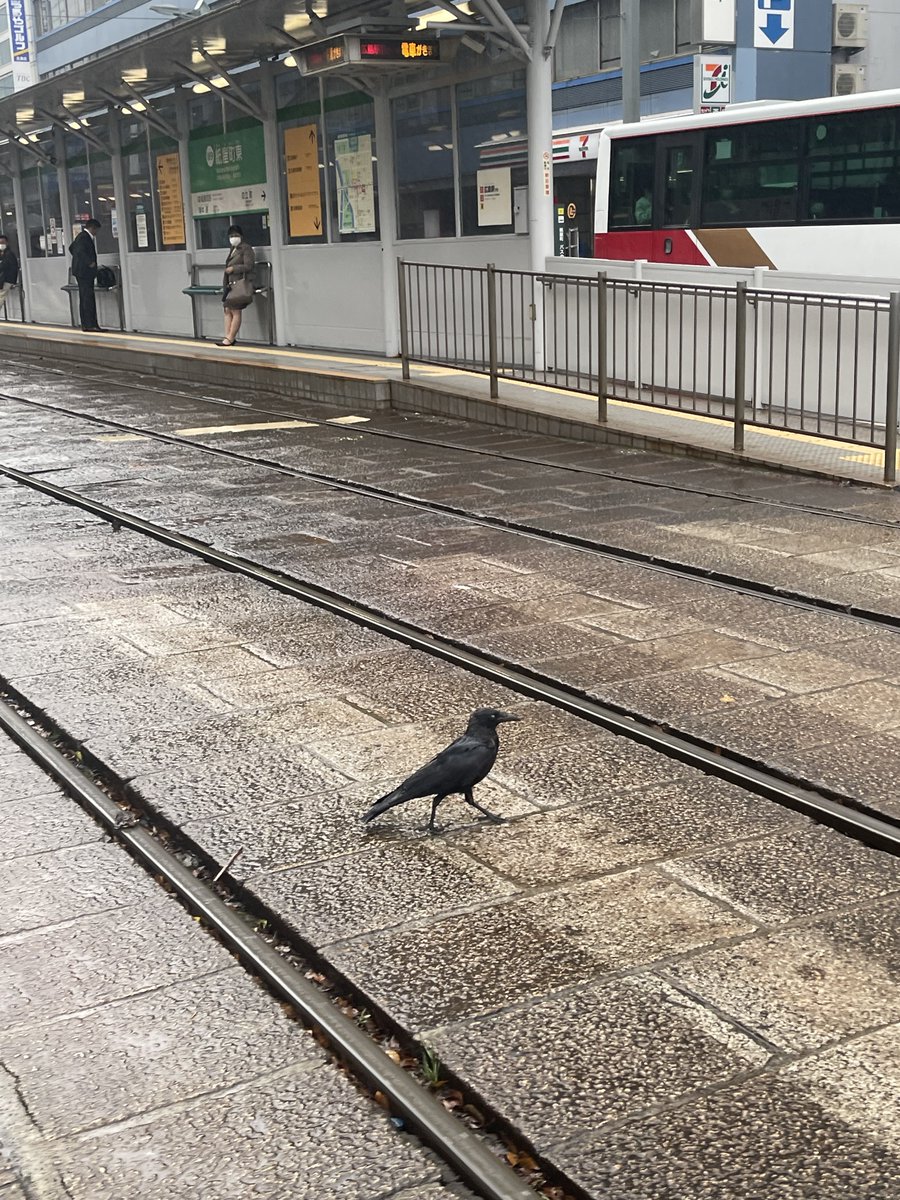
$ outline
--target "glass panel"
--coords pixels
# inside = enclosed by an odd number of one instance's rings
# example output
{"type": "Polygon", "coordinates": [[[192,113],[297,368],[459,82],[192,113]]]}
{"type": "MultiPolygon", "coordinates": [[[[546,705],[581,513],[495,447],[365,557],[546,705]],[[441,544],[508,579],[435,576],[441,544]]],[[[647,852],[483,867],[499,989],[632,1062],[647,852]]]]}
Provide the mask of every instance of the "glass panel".
{"type": "Polygon", "coordinates": [[[62,215],[57,168],[42,166],[39,171],[41,182],[46,256],[65,254],[68,243],[62,224],[62,215]]]}
{"type": "Polygon", "coordinates": [[[457,86],[460,187],[463,236],[514,232],[512,205],[513,187],[527,185],[527,152],[521,140],[527,137],[527,127],[524,71],[519,70],[493,76],[470,83],[462,83],[457,86]],[[486,203],[480,190],[482,185],[496,190],[486,203]],[[485,170],[492,170],[491,176],[478,175],[485,170]],[[496,204],[494,213],[489,207],[496,204]]]}
{"type": "Polygon", "coordinates": [[[693,147],[689,145],[671,146],[666,149],[663,210],[663,222],[665,226],[686,227],[690,222],[693,187],[693,147]]]}
{"type": "Polygon", "coordinates": [[[23,173],[22,183],[25,211],[24,220],[27,242],[27,256],[41,258],[46,256],[46,240],[44,228],[40,181],[37,169],[23,173]]]}
{"type": "Polygon", "coordinates": [[[122,156],[126,190],[126,196],[122,208],[127,215],[128,249],[133,252],[148,252],[157,250],[157,240],[153,196],[153,185],[147,131],[138,121],[122,127],[123,149],[127,146],[122,156]]]}
{"type": "Polygon", "coordinates": [[[89,152],[89,163],[94,205],[92,215],[101,222],[101,228],[96,232],[98,254],[114,253],[118,251],[118,212],[114,188],[111,158],[90,147],[89,152]]]}
{"type": "Polygon", "coordinates": [[[600,56],[602,69],[614,68],[620,66],[621,29],[620,6],[620,0],[601,0],[600,9],[600,56]]]}
{"type": "Polygon", "coordinates": [[[796,221],[799,172],[801,123],[797,121],[780,121],[730,127],[708,132],[705,139],[704,192],[700,217],[702,224],[737,225],[778,223],[796,221]]]}
{"type": "Polygon", "coordinates": [[[374,108],[370,98],[335,80],[327,79],[325,85],[325,113],[332,210],[334,214],[333,239],[340,241],[377,240],[380,235],[378,209],[377,152],[375,140],[374,108]]]}
{"type": "Polygon", "coordinates": [[[613,143],[610,180],[609,229],[651,225],[656,153],[656,138],[644,137],[637,139],[618,139],[613,143]]]}
{"type": "Polygon", "coordinates": [[[674,0],[641,0],[640,11],[640,56],[642,62],[648,62],[673,55],[675,48],[675,13],[674,0]]]}
{"type": "Polygon", "coordinates": [[[564,11],[554,55],[554,77],[558,82],[596,74],[600,68],[600,9],[598,0],[583,1],[567,6],[564,11]]]}
{"type": "Polygon", "coordinates": [[[5,163],[0,168],[0,230],[10,239],[10,244],[17,256],[21,257],[21,251],[18,233],[18,223],[15,209],[13,185],[11,176],[8,172],[5,163]]]}
{"type": "Polygon", "coordinates": [[[900,217],[900,167],[896,110],[886,109],[810,118],[807,137],[808,203],[804,220],[853,221],[900,217]]]}
{"type": "Polygon", "coordinates": [[[453,237],[455,233],[455,199],[453,175],[452,125],[449,87],[440,87],[395,100],[393,104],[398,201],[399,235],[400,239],[415,238],[453,237]]]}

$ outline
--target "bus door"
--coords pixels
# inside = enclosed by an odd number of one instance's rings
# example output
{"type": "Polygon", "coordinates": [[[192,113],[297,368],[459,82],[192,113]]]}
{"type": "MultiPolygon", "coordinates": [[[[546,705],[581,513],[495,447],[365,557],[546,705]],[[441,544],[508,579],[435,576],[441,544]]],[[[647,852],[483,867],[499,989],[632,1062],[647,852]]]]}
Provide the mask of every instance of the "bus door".
{"type": "Polygon", "coordinates": [[[690,241],[683,231],[692,227],[694,221],[696,185],[699,179],[700,153],[700,137],[696,134],[658,138],[657,149],[656,178],[657,210],[661,217],[655,224],[657,232],[653,248],[655,261],[693,261],[683,257],[690,241]]]}

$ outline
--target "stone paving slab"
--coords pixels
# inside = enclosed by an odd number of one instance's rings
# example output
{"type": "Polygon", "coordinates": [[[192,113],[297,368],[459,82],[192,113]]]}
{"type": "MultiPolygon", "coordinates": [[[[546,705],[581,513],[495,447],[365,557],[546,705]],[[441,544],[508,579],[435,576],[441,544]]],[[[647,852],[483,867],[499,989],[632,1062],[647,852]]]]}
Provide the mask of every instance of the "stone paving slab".
{"type": "MultiPolygon", "coordinates": [[[[322,659],[315,685],[328,690],[299,704],[275,690],[235,712],[165,731],[146,727],[100,732],[92,746],[179,818],[219,861],[245,843],[247,886],[256,890],[281,877],[280,915],[303,934],[344,937],[326,945],[326,955],[376,1003],[427,1039],[445,1038],[447,1049],[487,1021],[510,1032],[499,1051],[467,1066],[490,1104],[510,1112],[519,1105],[510,1081],[523,1078],[515,1043],[517,1023],[548,1005],[547,1038],[528,1040],[529,1098],[553,1111],[553,1091],[588,1094],[569,1073],[568,1056],[588,1078],[620,1080],[626,1116],[592,1128],[552,1129],[545,1135],[558,1165],[594,1188],[625,1130],[634,1130],[644,1156],[621,1200],[659,1195],[658,1166],[667,1133],[657,1123],[707,1103],[734,1121],[749,1087],[758,1085],[762,1111],[799,1120],[795,1147],[823,1128],[822,1190],[849,1168],[832,1134],[853,1108],[853,1089],[870,1059],[862,1055],[841,1092],[840,1060],[825,1057],[899,1019],[893,873],[881,860],[834,849],[802,819],[722,790],[703,777],[590,728],[576,735],[569,719],[548,731],[537,705],[507,740],[492,783],[527,804],[505,828],[452,825],[444,854],[412,831],[424,814],[411,805],[384,818],[372,840],[356,826],[344,837],[340,821],[354,819],[379,780],[396,778],[422,749],[457,730],[471,697],[449,673],[444,709],[435,706],[416,729],[397,701],[407,676],[423,696],[441,680],[417,669],[413,653],[393,654],[389,673],[373,669],[382,656],[372,649],[322,659]],[[603,1013],[586,1005],[583,1031],[548,1016],[573,996],[612,995],[614,989],[635,988],[642,1003],[608,1002],[629,1037],[649,1029],[650,1041],[633,1050],[635,1108],[628,1109],[627,1051],[609,1055],[603,1013]],[[406,857],[421,865],[428,915],[416,916],[417,897],[402,894],[406,857]],[[638,1106],[641,1086],[658,1078],[672,1093],[649,1110],[638,1106]],[[370,890],[373,924],[396,917],[396,924],[361,930],[370,890]],[[348,707],[364,717],[347,732],[336,727],[348,707]],[[809,1077],[788,1073],[796,1054],[811,1067],[809,1077]],[[839,1094],[828,1110],[821,1097],[837,1083],[839,1094]],[[466,910],[447,913],[458,889],[466,910]],[[437,887],[446,862],[447,898],[437,887]],[[540,729],[531,747],[528,725],[540,729]]],[[[689,585],[673,590],[633,570],[615,568],[596,604],[696,614],[704,596],[718,621],[740,621],[759,613],[759,601],[689,585]]],[[[267,620],[268,595],[246,581],[197,575],[182,594],[200,620],[233,624],[235,647],[267,620]],[[220,585],[226,612],[213,615],[220,585]],[[254,620],[239,624],[244,603],[254,620]]],[[[713,666],[660,674],[648,681],[664,692],[668,676],[710,675],[703,698],[728,707],[726,686],[748,712],[786,692],[713,666]]],[[[145,556],[138,575],[142,597],[168,608],[182,583],[166,551],[159,569],[145,556]]],[[[785,1150],[777,1180],[785,1200],[797,1200],[809,1186],[803,1162],[792,1163],[785,1150]]],[[[806,647],[853,664],[853,653],[832,628],[819,642],[805,629],[806,647]]],[[[855,1112],[860,1147],[885,1147],[888,1133],[855,1112]]],[[[569,578],[571,590],[525,604],[562,603],[565,596],[580,595],[594,567],[569,578]]],[[[303,639],[315,648],[318,615],[310,615],[293,649],[301,672],[303,639]]],[[[874,1196],[893,1160],[870,1156],[874,1196]]],[[[715,1155],[718,1117],[697,1125],[715,1155]]],[[[144,610],[133,624],[166,631],[158,613],[144,610]]],[[[740,1131],[729,1130],[737,1164],[749,1162],[740,1131]]],[[[895,1082],[893,1060],[884,1050],[885,1095],[895,1082]]],[[[759,640],[759,660],[783,649],[759,640]]],[[[748,1200],[756,1179],[749,1171],[739,1197],[748,1200]]],[[[847,689],[890,684],[870,676],[847,689]]],[[[608,1098],[602,1081],[586,1105],[608,1098]]],[[[841,686],[802,694],[836,697],[841,686]]],[[[179,655],[147,654],[161,664],[179,655]]],[[[246,672],[247,681],[276,672],[246,672]]]]}
{"type": "MultiPolygon", "coordinates": [[[[1,865],[4,925],[0,929],[0,1001],[5,1019],[0,1035],[0,1194],[7,1200],[36,1196],[84,1200],[148,1200],[159,1197],[279,1200],[286,1195],[339,1200],[466,1200],[467,1192],[451,1183],[444,1168],[416,1143],[400,1135],[383,1112],[332,1065],[314,1038],[286,1015],[282,1006],[264,990],[118,847],[100,839],[85,840],[84,815],[55,791],[41,799],[69,809],[75,820],[37,821],[28,787],[4,804],[9,816],[24,818],[17,828],[22,847],[30,829],[41,835],[33,849],[1,865]],[[99,917],[88,915],[98,906],[116,910],[99,917]],[[8,937],[7,927],[25,931],[8,937]]],[[[3,764],[29,761],[3,741],[3,764]]]]}

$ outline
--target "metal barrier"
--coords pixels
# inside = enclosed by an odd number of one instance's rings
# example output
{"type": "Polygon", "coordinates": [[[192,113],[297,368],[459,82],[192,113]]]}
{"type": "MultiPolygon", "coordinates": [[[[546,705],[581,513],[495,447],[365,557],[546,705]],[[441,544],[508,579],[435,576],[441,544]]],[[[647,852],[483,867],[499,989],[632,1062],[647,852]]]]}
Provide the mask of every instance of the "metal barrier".
{"type": "MultiPolygon", "coordinates": [[[[216,297],[221,301],[223,290],[222,280],[223,270],[222,265],[198,264],[194,263],[191,268],[191,284],[183,290],[183,294],[189,295],[191,302],[193,334],[195,339],[202,340],[204,336],[201,330],[201,322],[197,302],[203,297],[216,297]],[[220,280],[216,283],[201,283],[200,272],[214,272],[220,280]]],[[[256,260],[254,267],[254,272],[257,282],[254,289],[254,296],[264,301],[264,312],[263,329],[267,344],[272,347],[275,343],[274,306],[271,301],[272,275],[272,266],[268,260],[256,260]]]]}
{"type": "MultiPolygon", "coordinates": [[[[98,299],[103,296],[110,296],[115,302],[116,317],[118,322],[118,330],[123,333],[125,329],[125,320],[123,294],[121,280],[121,272],[118,266],[110,265],[109,268],[115,276],[115,283],[109,287],[105,288],[94,285],[95,295],[98,299]]],[[[79,290],[77,282],[73,282],[70,271],[69,280],[61,289],[68,294],[71,324],[74,329],[79,326],[80,320],[76,307],[76,300],[79,290]]],[[[103,327],[109,326],[108,309],[100,302],[98,306],[98,319],[102,319],[103,327]]]]}
{"type": "Polygon", "coordinates": [[[0,319],[8,322],[15,319],[10,313],[10,304],[14,294],[18,294],[19,308],[20,315],[17,319],[23,323],[25,322],[25,304],[24,289],[20,283],[12,285],[10,292],[7,295],[5,303],[0,308],[0,319]]]}
{"type": "Polygon", "coordinates": [[[606,421],[608,398],[718,417],[732,422],[734,449],[743,451],[745,426],[762,426],[877,447],[885,451],[884,479],[895,482],[900,361],[900,291],[887,299],[732,287],[609,279],[601,271],[595,277],[405,262],[399,262],[401,349],[404,379],[413,360],[456,366],[491,376],[491,396],[497,398],[500,379],[522,380],[595,395],[600,422],[606,421]]]}

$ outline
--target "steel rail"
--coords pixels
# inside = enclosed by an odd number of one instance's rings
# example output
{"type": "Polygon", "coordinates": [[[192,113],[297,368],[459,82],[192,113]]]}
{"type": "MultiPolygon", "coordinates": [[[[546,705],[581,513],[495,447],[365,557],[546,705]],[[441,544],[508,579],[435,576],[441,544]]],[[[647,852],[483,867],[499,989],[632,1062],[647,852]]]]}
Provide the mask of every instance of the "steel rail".
{"type": "MultiPolygon", "coordinates": [[[[481,447],[472,447],[456,442],[427,438],[386,429],[354,427],[354,434],[381,438],[528,465],[533,465],[650,488],[750,505],[755,505],[892,530],[900,529],[900,521],[883,520],[809,504],[801,504],[765,497],[744,495],[736,492],[713,490],[670,482],[654,480],[586,465],[559,463],[549,459],[481,447]]],[[[257,412],[269,416],[292,417],[320,427],[333,428],[333,421],[304,415],[299,419],[295,410],[270,408],[156,385],[152,386],[125,381],[116,381],[116,385],[143,392],[175,396],[201,403],[232,408],[242,412],[257,412]]],[[[880,481],[841,479],[839,483],[857,487],[871,487],[884,490],[880,481]]],[[[44,403],[0,392],[0,397],[38,406],[44,403]]],[[[109,384],[110,380],[103,375],[79,373],[80,379],[92,379],[109,384]]],[[[64,369],[42,365],[44,369],[52,373],[65,374],[64,369]]],[[[750,461],[741,465],[755,469],[760,465],[750,461]]],[[[808,478],[820,478],[814,471],[808,478]]],[[[770,466],[769,470],[776,471],[778,467],[770,466]]]]}
{"type": "Polygon", "coordinates": [[[306,1024],[323,1032],[333,1052],[374,1088],[389,1098],[392,1108],[445,1162],[486,1200],[535,1200],[536,1194],[472,1132],[421,1087],[370,1038],[331,1003],[325,995],[267,944],[248,924],[142,825],[122,826],[122,810],[83,772],[5,701],[0,704],[0,727],[153,875],[162,878],[244,964],[299,1013],[306,1024]]]}
{"type": "Polygon", "coordinates": [[[245,558],[217,549],[202,541],[109,506],[0,463],[0,475],[106,520],[115,527],[124,527],[288,595],[321,608],[538,701],[545,702],[699,770],[802,813],[863,842],[895,854],[900,853],[900,822],[893,823],[863,802],[830,789],[822,789],[701,738],[676,730],[666,729],[623,708],[605,704],[580,691],[530,669],[388,615],[336,591],[312,584],[245,558]]]}
{"type": "Polygon", "coordinates": [[[564,546],[616,562],[624,562],[690,582],[699,582],[806,611],[835,613],[865,623],[900,631],[900,616],[814,596],[807,593],[752,580],[723,571],[682,563],[644,551],[618,547],[578,535],[555,531],[497,516],[474,513],[466,509],[307,469],[294,467],[279,461],[207,444],[179,435],[154,430],[109,418],[100,417],[40,401],[23,400],[0,393],[0,399],[8,399],[75,419],[237,462],[262,467],[287,476],[346,492],[428,513],[454,517],[484,527],[509,532],[553,545],[564,546]]]}

